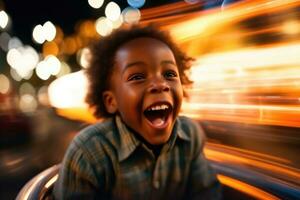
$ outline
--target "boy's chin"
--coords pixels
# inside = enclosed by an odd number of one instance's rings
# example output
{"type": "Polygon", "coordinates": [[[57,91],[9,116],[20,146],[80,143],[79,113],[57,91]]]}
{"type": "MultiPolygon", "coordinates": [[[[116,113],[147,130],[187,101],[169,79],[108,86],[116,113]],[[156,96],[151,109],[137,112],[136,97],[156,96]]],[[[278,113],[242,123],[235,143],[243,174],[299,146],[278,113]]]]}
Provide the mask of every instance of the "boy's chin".
{"type": "Polygon", "coordinates": [[[170,117],[166,123],[162,124],[154,125],[148,121],[146,125],[148,134],[146,135],[149,137],[145,138],[149,143],[154,145],[158,145],[166,143],[169,139],[172,133],[173,128],[174,124],[174,122],[171,118],[173,117],[170,117]]]}

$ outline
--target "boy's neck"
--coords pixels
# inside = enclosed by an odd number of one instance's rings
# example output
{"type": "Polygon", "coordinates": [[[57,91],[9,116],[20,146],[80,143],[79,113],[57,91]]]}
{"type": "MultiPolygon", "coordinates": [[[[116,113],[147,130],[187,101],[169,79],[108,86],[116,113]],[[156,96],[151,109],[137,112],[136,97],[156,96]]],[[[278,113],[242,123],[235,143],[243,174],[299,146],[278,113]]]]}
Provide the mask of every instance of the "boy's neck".
{"type": "Polygon", "coordinates": [[[126,125],[127,128],[134,134],[136,138],[146,145],[153,153],[154,154],[156,159],[157,159],[159,155],[164,144],[156,145],[150,144],[148,141],[135,131],[126,125]]]}

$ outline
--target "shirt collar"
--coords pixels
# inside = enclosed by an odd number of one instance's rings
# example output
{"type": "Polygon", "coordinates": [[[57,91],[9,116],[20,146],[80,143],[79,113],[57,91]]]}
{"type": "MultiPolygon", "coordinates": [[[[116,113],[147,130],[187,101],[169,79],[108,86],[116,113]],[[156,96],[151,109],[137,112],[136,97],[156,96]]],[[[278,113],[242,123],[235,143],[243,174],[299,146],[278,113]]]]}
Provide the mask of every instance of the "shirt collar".
{"type": "MultiPolygon", "coordinates": [[[[128,128],[123,122],[120,116],[116,115],[115,120],[116,125],[118,129],[120,137],[120,147],[118,150],[118,160],[121,161],[125,160],[128,156],[132,154],[137,147],[141,144],[141,141],[136,138],[135,136],[128,128]]],[[[162,150],[163,151],[168,151],[172,149],[175,143],[177,138],[189,141],[190,139],[187,134],[183,131],[181,127],[181,123],[178,116],[176,120],[172,133],[169,140],[168,141],[164,146],[162,150]]]]}
{"type": "Polygon", "coordinates": [[[169,140],[168,141],[164,146],[162,150],[163,151],[170,151],[173,147],[177,139],[177,138],[183,140],[189,141],[190,139],[186,133],[182,130],[181,122],[179,117],[178,116],[174,125],[172,133],[169,140]]]}
{"type": "Polygon", "coordinates": [[[119,133],[120,137],[120,149],[118,149],[118,157],[119,161],[121,161],[127,158],[137,147],[141,142],[135,137],[133,133],[130,132],[130,131],[123,122],[120,116],[116,115],[115,120],[119,133]]]}
{"type": "Polygon", "coordinates": [[[177,119],[175,125],[173,129],[174,132],[177,132],[179,138],[183,140],[190,141],[190,137],[184,130],[183,132],[182,125],[182,121],[179,119],[182,117],[177,117],[177,119]]]}

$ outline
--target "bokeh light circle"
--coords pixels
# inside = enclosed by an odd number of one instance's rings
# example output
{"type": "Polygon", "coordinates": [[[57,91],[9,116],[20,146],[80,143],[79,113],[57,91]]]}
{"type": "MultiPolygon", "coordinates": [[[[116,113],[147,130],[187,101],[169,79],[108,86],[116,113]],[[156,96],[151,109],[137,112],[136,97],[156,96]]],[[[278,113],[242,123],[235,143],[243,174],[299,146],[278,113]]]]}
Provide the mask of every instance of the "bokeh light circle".
{"type": "Polygon", "coordinates": [[[128,4],[132,7],[134,8],[138,8],[142,7],[145,3],[145,0],[127,0],[128,4]]]}
{"type": "Polygon", "coordinates": [[[129,7],[125,8],[122,12],[122,15],[125,22],[130,24],[137,23],[138,23],[141,17],[141,13],[140,13],[139,9],[131,7],[129,7]]]}

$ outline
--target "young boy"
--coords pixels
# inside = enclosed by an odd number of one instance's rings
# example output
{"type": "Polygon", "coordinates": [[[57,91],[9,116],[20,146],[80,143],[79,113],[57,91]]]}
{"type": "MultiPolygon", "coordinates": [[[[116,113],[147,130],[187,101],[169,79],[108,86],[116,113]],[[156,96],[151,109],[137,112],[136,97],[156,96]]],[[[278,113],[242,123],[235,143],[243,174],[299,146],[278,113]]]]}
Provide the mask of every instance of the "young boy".
{"type": "Polygon", "coordinates": [[[57,199],[200,199],[220,199],[220,185],[208,162],[203,155],[204,137],[203,131],[196,123],[185,117],[178,116],[184,94],[182,85],[190,82],[184,72],[190,67],[192,59],[186,56],[172,41],[168,34],[159,30],[153,26],[144,27],[134,26],[117,30],[110,35],[101,39],[91,47],[91,51],[93,56],[87,74],[90,84],[87,99],[88,104],[95,110],[95,116],[105,118],[105,121],[90,126],[81,131],[75,138],[69,147],[62,164],[58,180],[54,189],[54,194],[57,199]]]}

